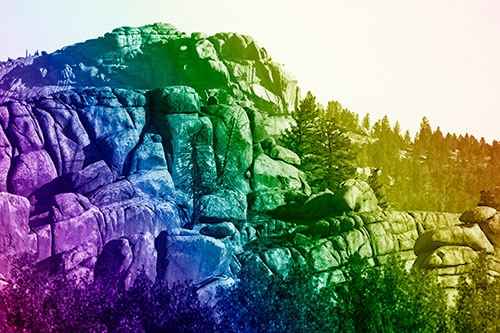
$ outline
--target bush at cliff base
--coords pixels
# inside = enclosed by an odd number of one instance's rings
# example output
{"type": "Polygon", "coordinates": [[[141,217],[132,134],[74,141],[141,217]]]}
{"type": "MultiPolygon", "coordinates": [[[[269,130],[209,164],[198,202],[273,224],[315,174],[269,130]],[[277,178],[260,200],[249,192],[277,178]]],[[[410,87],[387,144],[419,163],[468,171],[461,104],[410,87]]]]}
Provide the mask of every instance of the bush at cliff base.
{"type": "Polygon", "coordinates": [[[382,269],[370,266],[366,261],[356,257],[346,266],[346,283],[320,288],[310,269],[296,267],[285,277],[273,275],[267,275],[263,272],[249,269],[243,269],[240,276],[241,281],[232,289],[224,293],[218,305],[221,312],[225,314],[225,330],[241,332],[322,332],[331,331],[354,332],[431,332],[448,331],[449,319],[443,291],[438,285],[435,276],[426,271],[417,271],[407,272],[397,261],[392,261],[382,269]]]}
{"type": "Polygon", "coordinates": [[[144,274],[140,274],[132,288],[125,290],[113,282],[98,281],[91,283],[81,281],[77,283],[65,275],[49,275],[36,272],[29,259],[25,258],[17,261],[12,283],[6,285],[0,293],[0,331],[5,332],[117,332],[210,332],[216,330],[216,323],[212,316],[211,308],[198,300],[196,288],[192,285],[182,284],[171,286],[161,283],[152,284],[144,274]]]}

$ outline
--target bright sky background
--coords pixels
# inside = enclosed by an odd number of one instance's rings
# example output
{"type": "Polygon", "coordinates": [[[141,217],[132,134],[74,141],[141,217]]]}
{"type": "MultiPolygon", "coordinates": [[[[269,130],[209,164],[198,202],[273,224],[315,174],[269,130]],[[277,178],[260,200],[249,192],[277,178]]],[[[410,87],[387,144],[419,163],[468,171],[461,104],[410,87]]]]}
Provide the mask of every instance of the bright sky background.
{"type": "Polygon", "coordinates": [[[310,89],[324,105],[328,100],[339,100],[345,107],[362,115],[368,112],[373,119],[388,115],[392,123],[399,119],[403,130],[417,131],[423,115],[428,117],[433,128],[440,126],[443,132],[470,133],[479,139],[482,135],[489,141],[500,138],[500,1],[492,0],[344,0],[309,0],[305,1],[291,0],[208,0],[195,1],[183,0],[89,0],[76,2],[68,0],[2,0],[0,26],[0,60],[24,56],[25,51],[45,50],[50,52],[69,44],[100,36],[116,27],[125,25],[138,26],[156,22],[169,22],[186,32],[201,31],[211,34],[224,31],[233,31],[253,36],[261,46],[265,47],[274,60],[284,64],[297,78],[304,94],[310,89]]]}

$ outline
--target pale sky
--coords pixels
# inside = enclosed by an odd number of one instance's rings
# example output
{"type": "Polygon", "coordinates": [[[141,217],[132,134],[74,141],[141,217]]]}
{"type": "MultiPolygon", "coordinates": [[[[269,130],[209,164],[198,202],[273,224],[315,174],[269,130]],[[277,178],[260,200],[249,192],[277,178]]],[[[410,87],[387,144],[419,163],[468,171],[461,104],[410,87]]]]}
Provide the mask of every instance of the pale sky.
{"type": "Polygon", "coordinates": [[[373,119],[388,115],[392,123],[399,119],[403,130],[409,129],[413,134],[418,128],[422,117],[427,115],[433,128],[440,126],[443,132],[470,133],[479,139],[482,135],[489,141],[500,138],[500,1],[492,0],[348,0],[343,1],[219,0],[200,1],[178,0],[88,0],[79,2],[64,0],[1,0],[0,39],[0,60],[24,56],[25,51],[45,50],[51,52],[64,46],[100,36],[114,28],[125,25],[138,26],[156,22],[169,22],[184,32],[202,31],[210,34],[226,31],[232,31],[253,36],[261,46],[265,47],[274,60],[284,64],[298,79],[304,95],[308,89],[324,104],[331,100],[339,100],[343,106],[364,116],[368,111],[373,119]]]}

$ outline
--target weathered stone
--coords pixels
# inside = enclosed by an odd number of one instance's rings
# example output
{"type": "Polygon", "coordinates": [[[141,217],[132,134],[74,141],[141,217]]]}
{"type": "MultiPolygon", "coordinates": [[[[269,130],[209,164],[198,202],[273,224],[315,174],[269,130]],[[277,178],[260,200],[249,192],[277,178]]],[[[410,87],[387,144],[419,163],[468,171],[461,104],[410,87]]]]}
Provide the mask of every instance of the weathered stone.
{"type": "Polygon", "coordinates": [[[368,258],[373,257],[373,252],[370,244],[369,237],[364,229],[360,229],[362,230],[355,229],[348,232],[341,234],[344,238],[347,245],[347,249],[350,256],[352,256],[357,253],[364,258],[368,258]]]}
{"type": "Polygon", "coordinates": [[[459,219],[463,222],[476,223],[486,222],[489,219],[494,216],[497,211],[494,208],[485,206],[479,206],[470,211],[467,211],[462,214],[459,219]]]}
{"type": "Polygon", "coordinates": [[[153,282],[156,280],[157,252],[155,248],[155,238],[151,233],[147,233],[136,234],[128,239],[132,247],[133,258],[127,270],[126,275],[123,281],[125,288],[130,288],[138,277],[139,273],[144,272],[147,277],[153,282]]]}
{"type": "Polygon", "coordinates": [[[155,237],[159,235],[161,231],[174,229],[181,226],[182,223],[177,206],[171,202],[158,202],[138,198],[119,202],[100,207],[104,219],[100,221],[99,229],[102,233],[102,237],[104,242],[122,237],[131,237],[137,234],[150,232],[155,237]]]}
{"type": "Polygon", "coordinates": [[[128,180],[124,179],[104,186],[99,188],[88,196],[91,203],[99,207],[111,204],[117,202],[125,201],[131,199],[136,196],[136,190],[128,180]]]}
{"type": "Polygon", "coordinates": [[[0,273],[9,278],[12,256],[16,256],[26,252],[33,252],[38,251],[30,236],[30,231],[28,221],[30,209],[29,201],[25,198],[4,192],[0,192],[0,273]]]}
{"type": "Polygon", "coordinates": [[[250,209],[256,212],[263,213],[272,211],[281,206],[286,205],[286,190],[265,190],[251,193],[249,199],[250,209]]]}
{"type": "Polygon", "coordinates": [[[472,225],[474,226],[468,227],[454,226],[440,229],[436,229],[428,231],[421,235],[417,240],[415,244],[414,250],[417,255],[434,250],[445,245],[455,245],[468,246],[477,251],[483,250],[492,253],[494,249],[492,245],[481,229],[477,224],[472,225]]]}
{"type": "Polygon", "coordinates": [[[415,265],[419,267],[428,268],[442,267],[463,265],[468,264],[472,264],[476,260],[478,256],[476,252],[471,248],[467,246],[448,245],[437,248],[433,251],[420,254],[417,259],[415,265]]]}
{"type": "Polygon", "coordinates": [[[229,237],[236,233],[238,231],[237,230],[233,224],[229,222],[221,222],[223,223],[219,223],[212,225],[208,225],[202,228],[200,231],[201,234],[209,236],[220,239],[222,238],[229,237]]]}
{"type": "Polygon", "coordinates": [[[114,180],[114,176],[107,164],[102,160],[98,161],[89,165],[85,168],[75,173],[70,174],[68,177],[69,178],[67,186],[68,190],[77,192],[83,194],[87,194],[98,189],[103,186],[112,183],[114,180]]]}
{"type": "Polygon", "coordinates": [[[201,103],[200,97],[193,88],[186,86],[173,86],[152,90],[149,95],[151,106],[155,111],[166,113],[196,113],[200,111],[201,103]]]}
{"type": "Polygon", "coordinates": [[[132,263],[133,259],[133,252],[129,241],[124,238],[109,241],[104,247],[102,252],[99,256],[95,266],[95,277],[113,280],[122,281],[124,280],[128,269],[132,263]]]}
{"type": "Polygon", "coordinates": [[[13,159],[8,181],[8,189],[11,193],[27,197],[37,190],[57,177],[57,172],[51,159],[47,152],[44,150],[38,150],[16,156],[13,159]]]}
{"type": "Polygon", "coordinates": [[[247,203],[246,196],[242,193],[238,191],[226,190],[220,190],[212,194],[202,196],[199,201],[200,212],[200,216],[199,218],[201,222],[207,222],[212,223],[216,222],[237,220],[241,221],[246,219],[247,213],[247,203]]]}
{"type": "Polygon", "coordinates": [[[289,270],[293,264],[293,262],[290,250],[287,248],[275,248],[267,251],[262,254],[262,258],[264,262],[271,270],[275,274],[286,276],[289,270]]]}
{"type": "Polygon", "coordinates": [[[310,194],[310,189],[306,182],[304,173],[293,166],[282,161],[274,160],[266,155],[261,153],[254,161],[253,172],[253,188],[255,191],[276,189],[277,190],[298,190],[310,194]]]}
{"type": "Polygon", "coordinates": [[[159,278],[172,283],[181,281],[191,281],[194,283],[200,283],[223,273],[228,269],[231,258],[231,254],[226,248],[223,242],[214,238],[197,234],[186,234],[182,235],[166,235],[164,244],[160,252],[159,249],[159,260],[164,263],[160,265],[159,278]]]}
{"type": "Polygon", "coordinates": [[[159,134],[147,133],[142,136],[141,140],[138,146],[131,152],[131,156],[128,158],[125,171],[130,174],[147,170],[152,170],[158,168],[168,168],[162,143],[162,138],[159,134]]]}
{"type": "MultiPolygon", "coordinates": [[[[95,207],[91,207],[84,211],[80,215],[69,217],[63,220],[57,221],[52,225],[52,255],[62,253],[80,245],[87,244],[91,244],[98,250],[102,248],[102,241],[100,227],[102,223],[103,217],[100,211],[95,207]]],[[[70,215],[71,216],[75,212],[74,208],[70,215]]],[[[76,204],[71,204],[72,207],[76,207],[76,204]]]]}
{"type": "Polygon", "coordinates": [[[484,222],[479,222],[480,227],[494,247],[497,248],[500,246],[500,212],[496,212],[494,215],[484,222]]]}
{"type": "Polygon", "coordinates": [[[300,210],[299,215],[304,218],[311,218],[316,217],[318,218],[335,215],[339,212],[336,206],[335,207],[334,194],[328,189],[323,192],[313,195],[306,201],[300,210]]]}
{"type": "Polygon", "coordinates": [[[307,255],[307,260],[311,263],[312,267],[316,272],[320,272],[333,269],[341,265],[335,258],[332,253],[335,251],[331,242],[327,241],[313,248],[307,255]]]}
{"type": "Polygon", "coordinates": [[[217,175],[218,181],[222,186],[230,188],[237,188],[244,193],[249,193],[248,182],[244,177],[244,173],[251,166],[253,150],[252,148],[253,142],[250,127],[250,122],[244,109],[236,105],[225,105],[220,104],[208,106],[202,110],[209,115],[213,125],[214,141],[214,149],[217,167],[217,175]]]}
{"type": "Polygon", "coordinates": [[[51,216],[54,222],[58,222],[70,218],[78,216],[82,214],[87,210],[91,208],[91,204],[87,198],[79,194],[75,193],[61,193],[53,197],[53,205],[51,211],[51,216]]]}
{"type": "Polygon", "coordinates": [[[297,154],[290,150],[280,146],[275,145],[269,152],[269,156],[274,159],[283,161],[290,164],[295,165],[300,165],[301,161],[300,162],[300,158],[297,154]]]}
{"type": "Polygon", "coordinates": [[[338,210],[348,212],[346,211],[367,212],[379,210],[377,198],[370,186],[366,183],[362,181],[353,179],[349,179],[341,184],[337,192],[335,192],[333,200],[335,202],[335,206],[338,210]]]}
{"type": "Polygon", "coordinates": [[[324,220],[319,220],[311,225],[306,231],[308,235],[310,235],[323,238],[329,235],[331,230],[330,224],[328,221],[324,220]]]}
{"type": "Polygon", "coordinates": [[[383,255],[392,253],[398,250],[398,244],[393,237],[389,232],[389,226],[387,222],[380,222],[367,225],[366,228],[370,236],[375,254],[379,255],[383,255]]]}
{"type": "Polygon", "coordinates": [[[127,178],[135,189],[137,194],[144,196],[149,196],[157,198],[169,199],[174,196],[174,183],[166,167],[152,170],[144,171],[130,175],[127,178]]]}

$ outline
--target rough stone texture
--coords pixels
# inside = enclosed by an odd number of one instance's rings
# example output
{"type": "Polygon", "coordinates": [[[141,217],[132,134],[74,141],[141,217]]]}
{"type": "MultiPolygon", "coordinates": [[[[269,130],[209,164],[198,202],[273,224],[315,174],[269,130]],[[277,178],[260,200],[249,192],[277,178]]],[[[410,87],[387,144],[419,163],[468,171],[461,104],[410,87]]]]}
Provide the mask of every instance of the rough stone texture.
{"type": "Polygon", "coordinates": [[[185,232],[181,234],[166,235],[162,247],[158,249],[159,253],[159,259],[162,263],[159,273],[159,277],[171,283],[182,281],[191,281],[194,283],[200,283],[224,273],[228,270],[231,257],[231,253],[221,241],[214,238],[194,233],[185,232]]]}
{"type": "Polygon", "coordinates": [[[310,190],[306,182],[304,173],[293,166],[282,161],[275,160],[264,154],[261,154],[255,158],[253,168],[253,188],[255,191],[270,190],[274,189],[277,190],[298,190],[310,194],[310,190]]]}
{"type": "Polygon", "coordinates": [[[209,222],[209,223],[225,221],[232,221],[236,220],[241,221],[246,220],[247,204],[247,200],[245,195],[239,191],[225,190],[220,190],[211,194],[202,196],[200,199],[200,222],[209,222]]]}
{"type": "Polygon", "coordinates": [[[377,205],[378,201],[373,191],[369,185],[361,180],[349,179],[341,184],[339,188],[335,193],[333,198],[335,205],[341,212],[345,211],[368,212],[380,209],[377,205]]]}
{"type": "Polygon", "coordinates": [[[301,164],[300,157],[295,153],[286,148],[279,146],[275,145],[269,152],[269,156],[274,159],[283,161],[290,164],[295,165],[299,165],[301,164]]]}
{"type": "Polygon", "coordinates": [[[494,208],[485,206],[478,206],[473,210],[464,212],[460,217],[460,221],[465,222],[474,223],[478,223],[485,222],[489,219],[494,216],[497,211],[494,208]]]}
{"type": "Polygon", "coordinates": [[[28,222],[30,205],[27,199],[19,196],[3,192],[0,192],[0,271],[8,279],[11,266],[11,258],[8,256],[14,256],[26,252],[36,252],[36,244],[31,234],[28,222]]]}
{"type": "Polygon", "coordinates": [[[431,230],[421,235],[415,244],[414,249],[416,255],[426,252],[432,251],[442,246],[449,245],[458,245],[469,246],[477,251],[483,250],[491,253],[495,250],[492,245],[477,224],[476,224],[471,227],[466,227],[456,226],[440,229],[431,230]]]}
{"type": "Polygon", "coordinates": [[[299,171],[300,157],[277,144],[274,138],[290,125],[289,113],[297,107],[300,94],[296,80],[279,64],[273,62],[251,37],[233,33],[186,35],[169,24],[155,24],[137,28],[124,26],[96,39],[70,46],[50,54],[13,60],[0,64],[0,192],[0,216],[0,274],[8,273],[11,261],[7,257],[29,250],[37,253],[40,266],[52,271],[63,271],[79,278],[109,276],[129,287],[143,266],[150,279],[193,280],[211,295],[215,285],[230,285],[234,274],[247,264],[265,274],[285,274],[292,264],[309,264],[325,284],[343,282],[343,266],[356,253],[376,264],[383,264],[392,255],[411,263],[417,259],[412,249],[420,235],[423,252],[416,250],[425,265],[445,269],[453,267],[455,276],[474,256],[474,249],[491,249],[484,241],[486,236],[494,247],[500,243],[498,215],[483,208],[465,221],[480,223],[465,230],[456,215],[424,212],[383,212],[378,208],[376,198],[366,183],[350,179],[335,193],[326,192],[312,197],[303,172],[299,171]],[[287,222],[264,215],[253,216],[254,212],[277,213],[299,222],[287,222]],[[443,227],[456,228],[445,232],[425,233],[443,227]],[[193,221],[217,224],[192,226],[193,221]],[[247,195],[252,213],[248,214],[247,195]]]}

